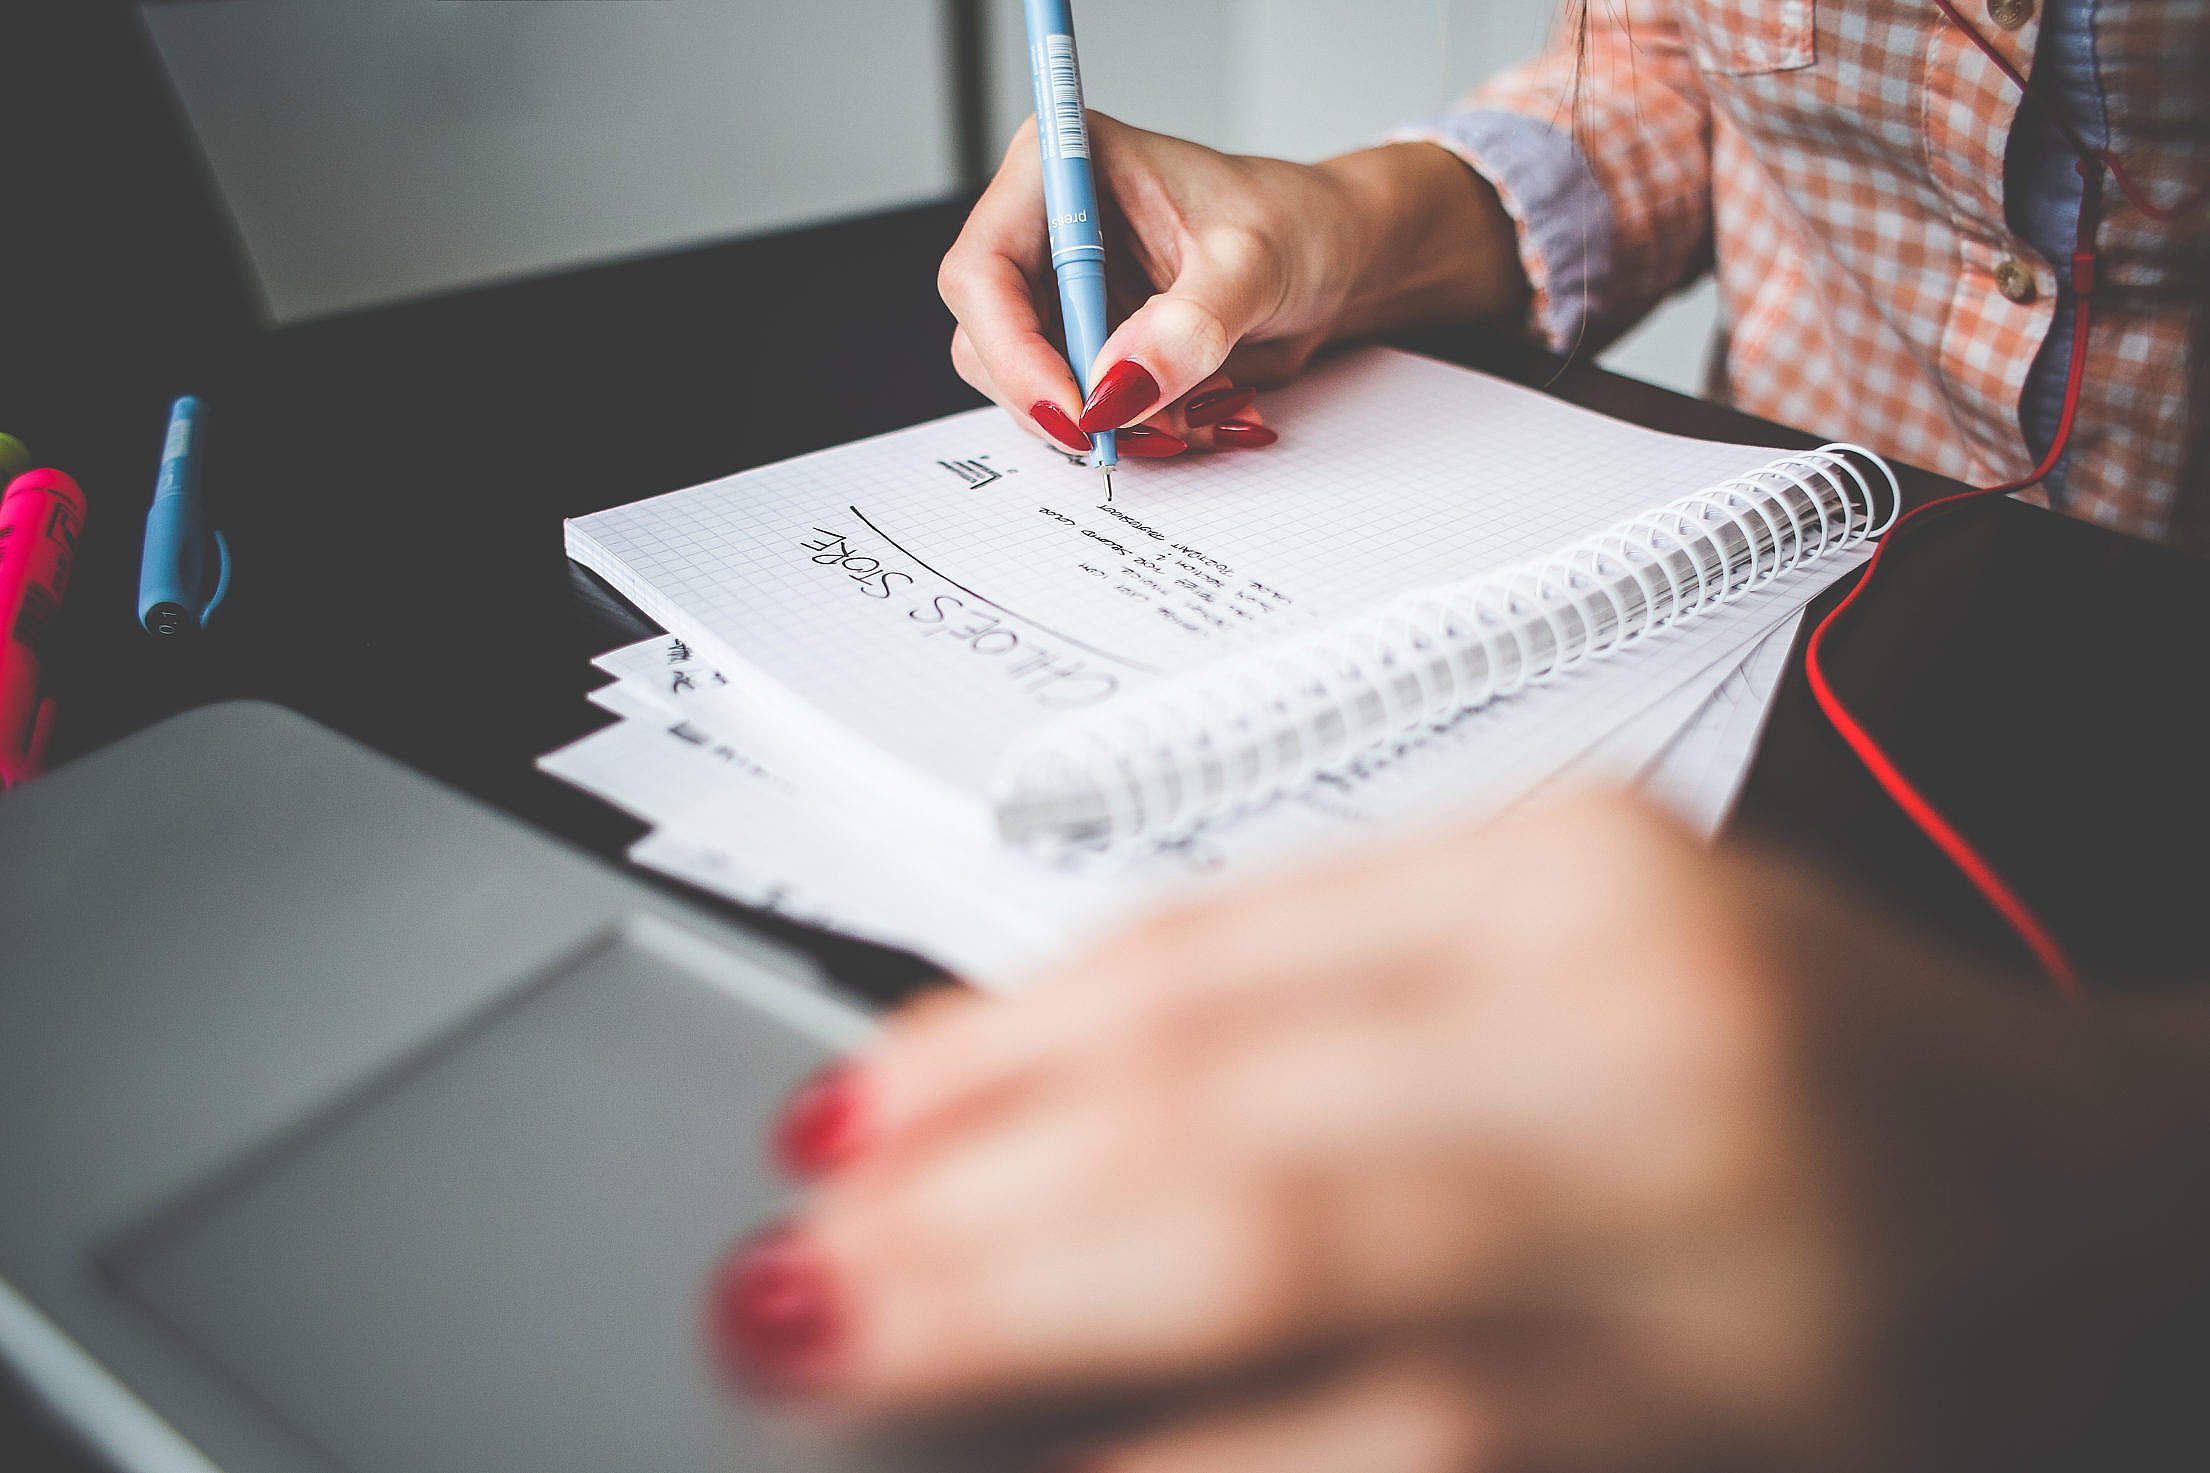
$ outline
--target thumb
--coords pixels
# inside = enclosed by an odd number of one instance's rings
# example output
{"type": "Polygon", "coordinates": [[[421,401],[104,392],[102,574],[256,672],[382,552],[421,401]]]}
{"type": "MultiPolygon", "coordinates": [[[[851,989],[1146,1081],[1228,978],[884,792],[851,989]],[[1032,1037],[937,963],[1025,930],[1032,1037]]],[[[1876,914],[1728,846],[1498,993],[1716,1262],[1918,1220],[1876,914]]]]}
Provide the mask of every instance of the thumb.
{"type": "Polygon", "coordinates": [[[1277,291],[1264,249],[1244,241],[1224,247],[1218,243],[1201,244],[1169,289],[1149,299],[1110,335],[1092,366],[1091,390],[1078,423],[1086,434],[1121,428],[1182,397],[1215,373],[1238,341],[1264,318],[1277,291]]]}

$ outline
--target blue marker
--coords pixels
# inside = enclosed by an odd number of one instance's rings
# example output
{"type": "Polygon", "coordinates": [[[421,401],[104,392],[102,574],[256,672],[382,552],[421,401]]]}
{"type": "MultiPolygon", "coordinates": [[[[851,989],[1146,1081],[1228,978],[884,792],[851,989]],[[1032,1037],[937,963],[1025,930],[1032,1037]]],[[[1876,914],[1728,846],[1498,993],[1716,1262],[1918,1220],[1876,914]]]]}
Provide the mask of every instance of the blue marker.
{"type": "MultiPolygon", "coordinates": [[[[1088,136],[1069,0],[1024,0],[1052,265],[1057,276],[1069,361],[1085,399],[1091,391],[1091,368],[1109,333],[1102,225],[1092,176],[1088,136]]],[[[1118,463],[1115,435],[1109,431],[1093,435],[1091,463],[1104,472],[1107,498],[1111,499],[1111,469],[1118,463]]]]}
{"type": "Polygon", "coordinates": [[[183,396],[173,403],[153,502],[147,517],[139,590],[139,618],[149,634],[171,636],[202,628],[226,595],[232,573],[229,551],[221,532],[210,529],[199,485],[200,442],[204,426],[203,405],[195,396],[183,396]]]}

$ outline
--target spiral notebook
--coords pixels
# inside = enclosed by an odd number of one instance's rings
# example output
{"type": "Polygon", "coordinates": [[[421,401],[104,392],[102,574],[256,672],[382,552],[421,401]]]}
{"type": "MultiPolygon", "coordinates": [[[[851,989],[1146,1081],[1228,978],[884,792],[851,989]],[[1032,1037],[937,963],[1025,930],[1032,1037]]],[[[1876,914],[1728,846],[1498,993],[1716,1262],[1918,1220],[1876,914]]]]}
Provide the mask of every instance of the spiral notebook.
{"type": "Polygon", "coordinates": [[[568,551],[710,663],[718,683],[696,709],[823,826],[908,854],[934,890],[990,888],[1052,935],[1193,877],[1232,873],[1392,825],[1503,805],[1699,680],[1714,689],[1760,639],[1861,556],[1860,543],[1893,508],[1876,461],[1687,440],[1627,425],[1473,372],[1378,347],[1340,356],[1269,398],[1278,447],[1134,466],[1108,504],[1095,475],[988,409],[969,412],[570,521],[568,551]]]}

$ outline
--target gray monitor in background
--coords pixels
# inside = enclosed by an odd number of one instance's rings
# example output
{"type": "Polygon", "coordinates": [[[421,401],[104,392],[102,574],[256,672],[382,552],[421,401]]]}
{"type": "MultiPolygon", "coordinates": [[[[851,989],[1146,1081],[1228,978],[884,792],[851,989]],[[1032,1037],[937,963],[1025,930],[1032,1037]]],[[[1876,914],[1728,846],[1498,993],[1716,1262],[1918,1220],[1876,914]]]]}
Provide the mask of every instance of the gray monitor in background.
{"type": "Polygon", "coordinates": [[[944,199],[958,187],[950,27],[935,0],[806,0],[567,0],[556,4],[475,0],[194,0],[140,5],[140,12],[237,228],[274,320],[287,322],[574,265],[944,199]]]}

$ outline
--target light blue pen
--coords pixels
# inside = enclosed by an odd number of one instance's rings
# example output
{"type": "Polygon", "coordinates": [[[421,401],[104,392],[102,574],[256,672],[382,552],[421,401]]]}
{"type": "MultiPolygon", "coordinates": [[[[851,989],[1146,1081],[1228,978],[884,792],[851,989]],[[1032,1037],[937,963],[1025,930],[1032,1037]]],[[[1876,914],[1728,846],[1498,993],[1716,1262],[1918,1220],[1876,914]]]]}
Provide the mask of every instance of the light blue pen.
{"type": "Polygon", "coordinates": [[[139,589],[139,617],[149,634],[172,637],[202,628],[226,596],[232,572],[227,540],[209,524],[201,492],[199,471],[205,419],[202,401],[188,394],[173,401],[154,497],[147,517],[139,589]]]}
{"type": "MultiPolygon", "coordinates": [[[[1091,391],[1091,369],[1108,335],[1104,244],[1090,161],[1090,150],[1069,0],[1024,0],[1051,258],[1058,283],[1069,362],[1085,399],[1091,391]]],[[[1103,471],[1108,500],[1112,492],[1112,468],[1118,464],[1115,435],[1109,431],[1091,436],[1091,464],[1103,471]]]]}

